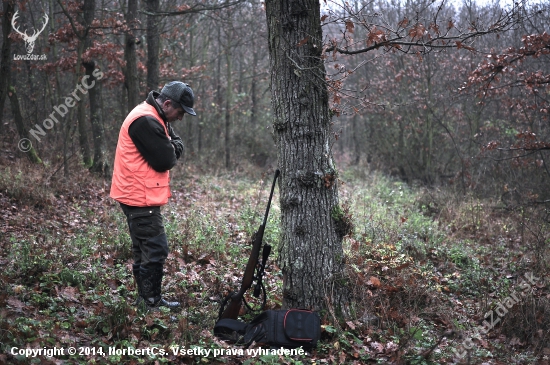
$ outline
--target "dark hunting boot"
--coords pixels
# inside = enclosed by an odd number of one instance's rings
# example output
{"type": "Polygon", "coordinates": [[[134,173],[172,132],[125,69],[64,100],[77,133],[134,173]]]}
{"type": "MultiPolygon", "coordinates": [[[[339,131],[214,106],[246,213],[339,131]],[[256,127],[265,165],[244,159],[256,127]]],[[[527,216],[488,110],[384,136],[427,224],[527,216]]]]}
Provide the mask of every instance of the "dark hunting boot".
{"type": "Polygon", "coordinates": [[[161,307],[166,307],[170,309],[175,309],[180,307],[180,303],[175,301],[173,302],[167,301],[161,297],[161,287],[163,275],[162,265],[161,267],[150,269],[140,268],[141,286],[142,286],[141,293],[146,311],[155,310],[161,307]]]}

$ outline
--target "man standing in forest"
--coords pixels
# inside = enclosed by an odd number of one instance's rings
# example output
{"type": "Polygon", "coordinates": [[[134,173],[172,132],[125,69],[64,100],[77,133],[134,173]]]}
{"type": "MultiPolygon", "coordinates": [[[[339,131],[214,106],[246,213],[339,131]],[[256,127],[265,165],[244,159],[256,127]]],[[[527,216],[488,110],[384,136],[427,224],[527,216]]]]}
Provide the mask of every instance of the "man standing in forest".
{"type": "Polygon", "coordinates": [[[169,171],[183,154],[184,146],[180,137],[175,134],[170,124],[176,120],[181,120],[185,113],[195,116],[193,91],[186,83],[173,81],[166,84],[160,92],[151,91],[146,100],[137,106],[128,114],[121,127],[116,150],[110,196],[119,202],[127,218],[132,244],[134,258],[133,273],[139,293],[136,305],[144,304],[147,310],[160,307],[176,308],[180,306],[179,302],[169,302],[162,298],[161,291],[164,263],[168,255],[168,243],[164,229],[160,207],[166,204],[171,194],[169,184],[169,171]]]}

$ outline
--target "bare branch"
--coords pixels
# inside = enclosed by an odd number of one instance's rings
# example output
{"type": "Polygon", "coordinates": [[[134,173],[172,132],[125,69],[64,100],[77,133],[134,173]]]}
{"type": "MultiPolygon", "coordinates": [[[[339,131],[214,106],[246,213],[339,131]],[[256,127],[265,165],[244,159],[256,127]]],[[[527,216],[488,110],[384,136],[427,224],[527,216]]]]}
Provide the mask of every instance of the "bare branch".
{"type": "MultiPolygon", "coordinates": [[[[399,21],[396,27],[392,27],[386,20],[380,24],[375,24],[359,12],[355,12],[345,7],[344,13],[350,14],[356,24],[362,26],[367,32],[365,41],[367,46],[359,49],[348,46],[339,46],[336,40],[332,40],[332,44],[325,49],[326,52],[333,52],[348,55],[364,53],[383,47],[388,50],[392,49],[407,53],[411,51],[426,53],[436,49],[457,48],[462,48],[472,51],[476,51],[472,44],[476,39],[486,35],[503,32],[514,28],[527,17],[522,4],[517,3],[511,10],[502,12],[491,24],[484,26],[477,20],[469,23],[466,29],[458,29],[452,19],[445,20],[445,24],[440,18],[443,7],[443,2],[435,11],[430,19],[421,19],[418,12],[415,20],[411,21],[406,17],[399,21]]],[[[349,24],[349,17],[340,19],[332,23],[336,24],[341,23],[349,24]]],[[[348,40],[346,32],[342,31],[343,36],[339,43],[344,43],[348,40]]],[[[375,13],[369,17],[380,17],[381,13],[375,13]]]]}
{"type": "Polygon", "coordinates": [[[201,4],[196,4],[186,9],[178,11],[164,11],[152,12],[144,10],[138,10],[142,13],[151,16],[176,16],[180,15],[196,13],[200,13],[206,11],[218,10],[237,5],[246,1],[247,0],[237,0],[232,2],[227,1],[224,3],[219,5],[215,5],[209,6],[201,4]]]}

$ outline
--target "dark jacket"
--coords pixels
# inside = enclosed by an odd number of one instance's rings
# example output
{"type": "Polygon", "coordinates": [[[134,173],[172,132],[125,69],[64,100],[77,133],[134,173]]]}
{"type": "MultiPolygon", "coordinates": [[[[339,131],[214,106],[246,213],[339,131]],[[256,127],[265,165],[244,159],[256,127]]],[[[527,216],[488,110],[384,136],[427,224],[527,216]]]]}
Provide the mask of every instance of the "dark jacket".
{"type": "Polygon", "coordinates": [[[163,128],[153,117],[146,116],[136,119],[129,128],[129,135],[139,151],[154,170],[161,172],[172,169],[175,165],[177,160],[181,154],[178,155],[173,145],[175,140],[179,140],[181,144],[181,138],[174,133],[172,128],[166,121],[165,115],[155,99],[160,95],[155,91],[151,91],[148,96],[145,102],[153,106],[157,111],[166,125],[168,130],[171,134],[172,141],[167,137],[163,128]]]}

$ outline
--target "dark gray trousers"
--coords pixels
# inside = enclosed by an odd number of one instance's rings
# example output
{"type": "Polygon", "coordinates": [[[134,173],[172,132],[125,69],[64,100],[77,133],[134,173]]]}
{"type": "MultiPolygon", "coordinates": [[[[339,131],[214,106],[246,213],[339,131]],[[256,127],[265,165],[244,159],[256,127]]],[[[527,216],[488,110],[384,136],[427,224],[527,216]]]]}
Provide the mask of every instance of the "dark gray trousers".
{"type": "Polygon", "coordinates": [[[132,242],[132,249],[134,257],[134,270],[140,268],[147,270],[161,270],[167,257],[169,252],[167,239],[164,228],[160,207],[133,207],[120,203],[122,209],[127,218],[127,221],[132,242]]]}

